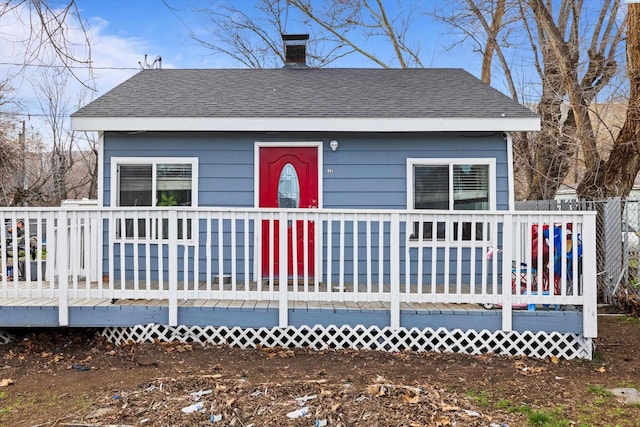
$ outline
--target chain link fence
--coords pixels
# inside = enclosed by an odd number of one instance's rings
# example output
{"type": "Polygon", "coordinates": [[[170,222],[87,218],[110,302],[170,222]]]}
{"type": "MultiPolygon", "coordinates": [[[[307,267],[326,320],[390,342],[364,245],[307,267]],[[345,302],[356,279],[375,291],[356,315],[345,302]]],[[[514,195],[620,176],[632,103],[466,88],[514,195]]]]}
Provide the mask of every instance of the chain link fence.
{"type": "Polygon", "coordinates": [[[596,230],[598,289],[598,302],[615,306],[634,314],[640,314],[640,298],[638,294],[640,278],[639,248],[640,238],[640,200],[613,198],[601,201],[560,200],[528,201],[516,202],[516,210],[545,211],[597,211],[596,230]]]}
{"type": "Polygon", "coordinates": [[[625,307],[637,313],[640,311],[640,298],[638,294],[640,290],[640,284],[639,280],[640,276],[639,248],[640,238],[640,200],[627,200],[624,204],[622,220],[622,239],[624,254],[624,260],[623,264],[625,277],[621,289],[622,293],[620,297],[625,307]]]}

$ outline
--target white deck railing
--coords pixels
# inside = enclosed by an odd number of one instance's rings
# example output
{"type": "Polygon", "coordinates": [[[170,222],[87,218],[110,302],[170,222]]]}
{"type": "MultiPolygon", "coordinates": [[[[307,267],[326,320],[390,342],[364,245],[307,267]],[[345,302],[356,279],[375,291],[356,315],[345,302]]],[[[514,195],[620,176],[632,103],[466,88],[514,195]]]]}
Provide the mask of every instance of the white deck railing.
{"type": "MultiPolygon", "coordinates": [[[[280,326],[286,326],[290,301],[345,302],[385,302],[390,308],[392,328],[400,326],[400,303],[453,303],[494,304],[502,306],[502,329],[511,330],[513,304],[575,305],[583,308],[585,337],[596,337],[596,290],[595,213],[488,212],[474,211],[459,213],[428,211],[320,210],[188,208],[143,209],[139,208],[51,209],[0,210],[1,222],[9,227],[23,218],[27,243],[23,256],[4,256],[20,252],[20,242],[14,240],[2,249],[1,272],[16,271],[11,279],[3,273],[0,289],[0,298],[52,298],[58,300],[61,326],[68,324],[69,298],[168,300],[170,325],[177,324],[178,301],[196,299],[278,301],[280,326]],[[275,259],[289,262],[268,262],[275,259]]],[[[4,226],[0,231],[0,241],[6,242],[10,234],[4,226]]]]}

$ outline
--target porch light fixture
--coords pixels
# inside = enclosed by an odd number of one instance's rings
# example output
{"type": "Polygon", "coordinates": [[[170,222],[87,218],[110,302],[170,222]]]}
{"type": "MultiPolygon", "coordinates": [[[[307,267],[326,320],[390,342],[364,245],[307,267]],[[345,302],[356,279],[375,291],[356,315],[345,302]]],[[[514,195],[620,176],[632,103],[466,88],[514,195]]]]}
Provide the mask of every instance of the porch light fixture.
{"type": "Polygon", "coordinates": [[[337,150],[338,146],[339,145],[337,140],[331,140],[329,144],[331,151],[335,151],[334,152],[337,150]]]}

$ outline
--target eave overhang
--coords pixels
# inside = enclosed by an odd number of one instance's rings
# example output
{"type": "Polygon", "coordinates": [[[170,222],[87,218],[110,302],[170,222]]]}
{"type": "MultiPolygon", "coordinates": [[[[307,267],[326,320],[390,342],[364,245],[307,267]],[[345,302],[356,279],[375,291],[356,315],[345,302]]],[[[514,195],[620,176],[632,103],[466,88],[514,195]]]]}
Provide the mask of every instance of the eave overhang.
{"type": "Polygon", "coordinates": [[[206,117],[80,117],[71,117],[71,123],[73,131],[99,131],[152,132],[156,131],[169,132],[199,131],[204,132],[315,132],[331,131],[336,132],[439,132],[460,131],[476,132],[493,131],[508,132],[540,130],[540,119],[536,117],[459,118],[324,118],[248,117],[244,118],[206,117]]]}

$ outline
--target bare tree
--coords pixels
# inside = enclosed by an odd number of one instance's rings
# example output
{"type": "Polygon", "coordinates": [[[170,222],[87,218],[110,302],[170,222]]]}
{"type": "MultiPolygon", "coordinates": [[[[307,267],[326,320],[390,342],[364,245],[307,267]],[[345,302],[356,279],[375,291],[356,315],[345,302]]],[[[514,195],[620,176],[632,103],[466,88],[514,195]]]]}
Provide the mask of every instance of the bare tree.
{"type": "Polygon", "coordinates": [[[67,152],[70,151],[72,134],[68,133],[65,128],[65,121],[68,114],[68,101],[65,97],[64,89],[67,83],[66,74],[53,69],[44,72],[42,82],[37,85],[40,108],[44,113],[45,119],[51,138],[51,150],[49,167],[52,187],[50,193],[53,205],[58,205],[61,200],[65,199],[67,194],[65,178],[71,159],[67,152]]]}
{"type": "Polygon", "coordinates": [[[409,35],[409,30],[414,14],[419,8],[419,4],[408,1],[398,4],[393,16],[389,15],[383,0],[330,0],[319,3],[311,0],[288,0],[289,4],[303,14],[308,24],[313,24],[321,29],[324,38],[340,49],[349,53],[356,53],[366,58],[379,66],[386,68],[396,66],[403,68],[412,67],[423,67],[418,43],[413,44],[409,35]],[[389,58],[384,58],[374,50],[374,41],[389,47],[392,53],[389,58]]]}
{"type": "Polygon", "coordinates": [[[631,2],[628,7],[626,39],[627,71],[629,82],[629,94],[625,121],[606,162],[602,160],[599,156],[594,160],[600,167],[588,170],[580,186],[581,194],[588,197],[617,196],[627,196],[631,190],[635,179],[640,169],[640,4],[631,2]]]}
{"type": "MultiPolygon", "coordinates": [[[[617,68],[618,47],[624,33],[624,25],[616,26],[620,4],[619,0],[608,0],[603,2],[588,45],[586,66],[582,67],[580,60],[580,43],[586,36],[581,31],[580,20],[582,12],[582,2],[578,0],[566,0],[561,3],[557,23],[554,19],[550,4],[539,0],[529,0],[529,5],[533,14],[540,38],[544,43],[544,48],[550,51],[550,58],[554,60],[558,81],[562,84],[557,90],[566,95],[570,108],[568,117],[565,125],[570,126],[569,136],[577,142],[568,146],[573,147],[579,145],[585,165],[586,174],[578,187],[578,196],[590,198],[606,196],[606,191],[589,179],[603,166],[590,117],[590,107],[599,91],[609,83],[617,68]]],[[[574,152],[567,150],[567,157],[573,156],[574,152]]]]}
{"type": "Polygon", "coordinates": [[[59,2],[48,0],[11,0],[0,3],[0,18],[6,19],[11,16],[22,25],[25,31],[25,38],[18,40],[5,40],[10,43],[19,45],[19,50],[24,53],[22,68],[32,65],[48,66],[53,65],[61,66],[79,82],[88,88],[93,89],[91,82],[93,78],[90,44],[86,29],[74,0],[59,2]],[[70,38],[70,28],[71,22],[79,27],[79,33],[83,35],[84,39],[80,46],[70,38]],[[78,67],[87,70],[91,73],[89,80],[80,76],[77,72],[78,67]],[[25,7],[28,12],[25,17],[22,12],[25,7]]]}
{"type": "MultiPolygon", "coordinates": [[[[93,86],[93,75],[91,65],[91,49],[85,25],[81,17],[75,0],[60,1],[42,0],[9,0],[0,3],[0,17],[3,23],[11,22],[21,27],[23,34],[5,33],[0,34],[4,46],[22,55],[7,83],[15,84],[29,74],[24,72],[28,67],[35,66],[49,73],[63,74],[71,77],[90,90],[93,86]]],[[[4,199],[6,204],[21,205],[25,203],[41,205],[50,192],[43,189],[49,177],[43,172],[51,168],[43,168],[39,163],[41,151],[35,150],[22,150],[25,145],[42,143],[38,135],[27,135],[23,130],[20,134],[21,147],[16,147],[16,140],[12,141],[13,149],[6,152],[0,145],[0,168],[7,166],[6,170],[10,172],[14,166],[25,172],[21,182],[17,182],[15,173],[0,174],[4,199]]],[[[46,119],[53,133],[53,151],[57,157],[55,169],[62,171],[67,167],[66,155],[61,151],[60,138],[65,132],[66,123],[61,120],[60,111],[48,109],[59,102],[58,95],[50,93],[51,87],[40,85],[45,94],[41,99],[41,105],[47,114],[46,119]]],[[[4,122],[10,117],[14,127],[18,114],[7,110],[3,101],[4,87],[0,87],[0,118],[4,122]]],[[[55,174],[56,198],[67,191],[63,188],[67,185],[60,179],[63,174],[55,174]]]]}
{"type": "MultiPolygon", "coordinates": [[[[225,3],[219,4],[214,4],[209,8],[193,8],[192,11],[205,16],[211,24],[210,31],[207,35],[197,34],[185,24],[191,38],[199,44],[215,53],[219,53],[229,56],[248,68],[265,68],[274,64],[279,60],[279,64],[283,63],[281,34],[286,26],[288,11],[285,0],[263,0],[256,3],[258,19],[251,17],[244,10],[225,3]]],[[[169,0],[163,0],[164,4],[178,16],[184,11],[171,4],[169,0]]]]}
{"type": "Polygon", "coordinates": [[[8,182],[7,177],[14,177],[18,165],[19,151],[17,142],[20,137],[19,125],[16,114],[17,104],[12,95],[13,90],[8,80],[0,81],[0,205],[8,205],[12,203],[11,199],[12,187],[8,182]]]}
{"type": "Polygon", "coordinates": [[[531,199],[553,198],[580,154],[584,161],[586,170],[598,170],[597,145],[590,117],[592,106],[600,92],[610,84],[618,68],[619,47],[624,33],[624,22],[619,22],[620,0],[606,0],[597,4],[583,5],[582,0],[563,0],[556,2],[537,0],[459,0],[459,11],[452,16],[438,16],[452,25],[476,43],[483,56],[483,77],[491,65],[492,49],[499,59],[499,65],[512,98],[532,107],[541,115],[542,127],[541,132],[515,135],[514,142],[515,169],[523,174],[522,187],[527,187],[520,197],[531,199]],[[532,86],[532,81],[513,82],[513,65],[506,62],[504,49],[510,50],[512,56],[525,57],[527,51],[533,52],[531,68],[527,67],[518,74],[528,79],[533,73],[538,76],[534,85],[540,89],[537,94],[523,93],[524,88],[532,86]],[[521,44],[523,34],[528,43],[521,44]]]}
{"type": "Polygon", "coordinates": [[[30,205],[39,206],[45,204],[44,198],[46,197],[43,187],[48,180],[48,176],[44,173],[45,169],[41,163],[43,144],[40,136],[31,129],[27,131],[24,120],[18,120],[14,117],[3,113],[0,117],[0,158],[2,162],[0,166],[0,206],[17,206],[30,205]]]}
{"type": "Polygon", "coordinates": [[[74,140],[75,148],[72,153],[73,158],[69,172],[66,177],[67,187],[69,191],[69,198],[73,198],[77,199],[86,197],[95,200],[98,196],[98,143],[96,134],[88,132],[74,133],[74,140]]]}
{"type": "MultiPolygon", "coordinates": [[[[308,64],[314,67],[326,66],[341,58],[353,54],[361,55],[380,67],[422,67],[417,38],[410,38],[409,31],[414,16],[419,10],[419,2],[405,1],[399,4],[392,17],[388,14],[383,0],[329,0],[318,2],[307,0],[256,0],[256,9],[260,12],[249,15],[245,12],[246,4],[241,8],[215,2],[208,8],[192,8],[191,11],[204,15],[210,22],[211,31],[207,36],[191,33],[191,37],[198,43],[214,52],[225,54],[248,68],[280,67],[284,62],[281,34],[286,33],[288,24],[297,19],[301,20],[305,28],[313,34],[307,52],[308,64]],[[383,43],[391,53],[384,59],[375,49],[374,40],[383,43]]],[[[183,11],[172,5],[170,0],[162,0],[178,17],[183,11]]]]}
{"type": "MultiPolygon", "coordinates": [[[[51,139],[46,151],[49,164],[44,169],[47,173],[47,187],[46,191],[48,204],[55,206],[59,205],[62,200],[69,198],[87,197],[87,189],[95,178],[92,173],[97,166],[97,157],[92,155],[96,147],[89,143],[89,147],[81,147],[79,138],[83,135],[71,132],[67,127],[67,117],[69,116],[72,103],[67,90],[69,75],[62,70],[56,69],[51,69],[42,75],[42,81],[38,86],[38,95],[41,109],[48,127],[48,131],[51,139]]],[[[38,188],[32,187],[32,191],[41,192],[38,188]]]]}

